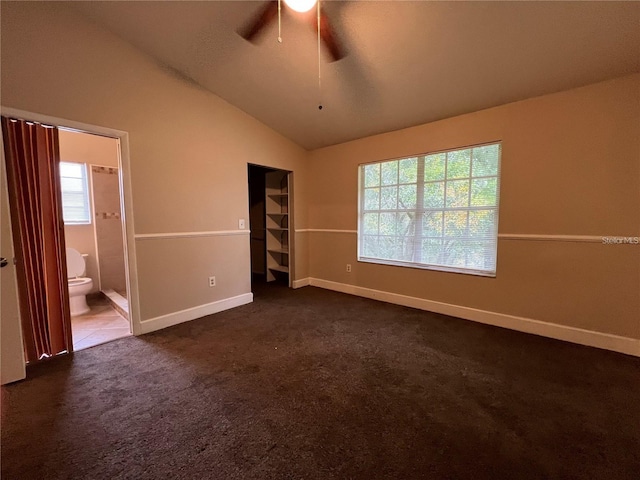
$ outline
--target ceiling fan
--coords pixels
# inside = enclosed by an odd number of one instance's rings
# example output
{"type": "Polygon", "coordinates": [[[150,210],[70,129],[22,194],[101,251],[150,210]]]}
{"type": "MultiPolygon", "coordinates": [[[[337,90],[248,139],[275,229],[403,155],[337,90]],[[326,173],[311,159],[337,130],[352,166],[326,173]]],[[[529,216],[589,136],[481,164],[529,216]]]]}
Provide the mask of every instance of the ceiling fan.
{"type": "MultiPolygon", "coordinates": [[[[269,0],[264,7],[259,10],[256,16],[237,31],[241,36],[250,42],[254,42],[261,32],[277,18],[279,5],[278,0],[269,0]]],[[[320,36],[323,43],[327,49],[333,62],[341,59],[346,56],[346,52],[343,46],[339,43],[329,20],[324,11],[320,11],[320,15],[319,22],[315,15],[308,15],[308,22],[316,32],[319,24],[320,36]]],[[[284,0],[285,6],[292,10],[303,13],[311,10],[316,4],[318,0],[284,0]]]]}

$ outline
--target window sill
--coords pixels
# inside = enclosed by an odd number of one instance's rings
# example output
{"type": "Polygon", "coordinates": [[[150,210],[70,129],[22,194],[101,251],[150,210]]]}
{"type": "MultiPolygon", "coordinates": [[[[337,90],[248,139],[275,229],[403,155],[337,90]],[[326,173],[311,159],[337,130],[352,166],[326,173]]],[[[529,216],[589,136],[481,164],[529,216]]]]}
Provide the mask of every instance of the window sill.
{"type": "Polygon", "coordinates": [[[359,262],[393,266],[426,270],[438,271],[440,272],[462,274],[470,275],[493,278],[496,278],[496,272],[483,271],[464,268],[424,264],[420,264],[398,261],[364,257],[359,256],[358,259],[359,262]]]}

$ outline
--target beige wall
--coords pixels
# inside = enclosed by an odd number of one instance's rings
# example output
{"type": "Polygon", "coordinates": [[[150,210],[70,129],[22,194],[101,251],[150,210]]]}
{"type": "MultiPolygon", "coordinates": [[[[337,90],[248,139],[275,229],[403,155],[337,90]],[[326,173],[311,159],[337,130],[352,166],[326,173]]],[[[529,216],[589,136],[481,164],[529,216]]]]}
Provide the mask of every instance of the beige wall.
{"type": "MultiPolygon", "coordinates": [[[[132,184],[135,234],[161,234],[179,232],[204,232],[237,230],[240,217],[248,221],[247,163],[253,163],[294,171],[296,185],[295,222],[299,229],[306,227],[304,150],[220,98],[185,80],[111,34],[89,22],[61,3],[31,2],[2,2],[1,55],[1,102],[4,106],[129,132],[130,174],[132,184]]],[[[250,292],[249,235],[230,237],[139,239],[135,243],[139,286],[140,320],[145,320],[250,292]],[[208,275],[216,275],[218,287],[207,286],[208,275]]],[[[296,264],[302,275],[306,275],[306,258],[296,255],[296,264]]]]}
{"type": "MultiPolygon", "coordinates": [[[[118,167],[118,160],[119,156],[117,140],[111,138],[64,130],[59,130],[60,157],[62,161],[88,164],[87,174],[90,178],[90,165],[94,165],[118,167]]],[[[88,255],[86,259],[86,275],[93,280],[92,292],[98,292],[100,288],[98,264],[98,257],[96,249],[95,227],[93,223],[88,225],[65,225],[65,239],[66,245],[88,255]]],[[[93,194],[91,181],[89,181],[90,197],[93,203],[93,194]]],[[[93,204],[89,210],[93,213],[93,204]]]]}
{"type": "MultiPolygon", "coordinates": [[[[510,234],[602,236],[640,236],[640,74],[578,89],[528,100],[412,128],[367,138],[315,151],[310,156],[312,183],[309,194],[309,222],[312,229],[357,230],[357,165],[362,163],[498,140],[502,140],[501,183],[499,233],[510,234]]],[[[310,237],[310,276],[316,278],[436,301],[640,339],[640,246],[556,241],[499,240],[497,277],[490,278],[357,262],[357,239],[355,233],[311,232],[310,237]],[[347,262],[354,266],[351,274],[345,273],[347,262]]]]}

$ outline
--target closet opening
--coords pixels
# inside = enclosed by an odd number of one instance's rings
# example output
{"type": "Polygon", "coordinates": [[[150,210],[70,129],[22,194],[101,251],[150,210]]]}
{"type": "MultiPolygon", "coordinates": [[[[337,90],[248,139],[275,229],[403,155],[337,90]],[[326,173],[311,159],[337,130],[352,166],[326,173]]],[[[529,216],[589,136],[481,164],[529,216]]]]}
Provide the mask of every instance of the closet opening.
{"type": "Polygon", "coordinates": [[[276,284],[291,287],[293,282],[294,265],[293,218],[292,207],[293,203],[292,172],[283,170],[250,164],[248,166],[250,229],[251,272],[252,276],[252,292],[261,285],[276,284]]]}

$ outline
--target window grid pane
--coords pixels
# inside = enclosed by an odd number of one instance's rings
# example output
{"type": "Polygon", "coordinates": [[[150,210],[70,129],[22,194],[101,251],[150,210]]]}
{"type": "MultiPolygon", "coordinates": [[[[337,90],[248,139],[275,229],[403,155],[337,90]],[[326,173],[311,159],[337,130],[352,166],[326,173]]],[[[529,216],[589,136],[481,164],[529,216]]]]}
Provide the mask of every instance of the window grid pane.
{"type": "Polygon", "coordinates": [[[63,217],[65,224],[87,224],[91,223],[89,208],[88,188],[86,172],[86,164],[67,162],[60,162],[60,182],[62,195],[63,213],[63,217]]]}
{"type": "Polygon", "coordinates": [[[360,190],[361,208],[359,219],[359,259],[367,261],[379,260],[404,265],[494,275],[496,266],[500,143],[406,158],[361,166],[362,185],[360,190]]]}

